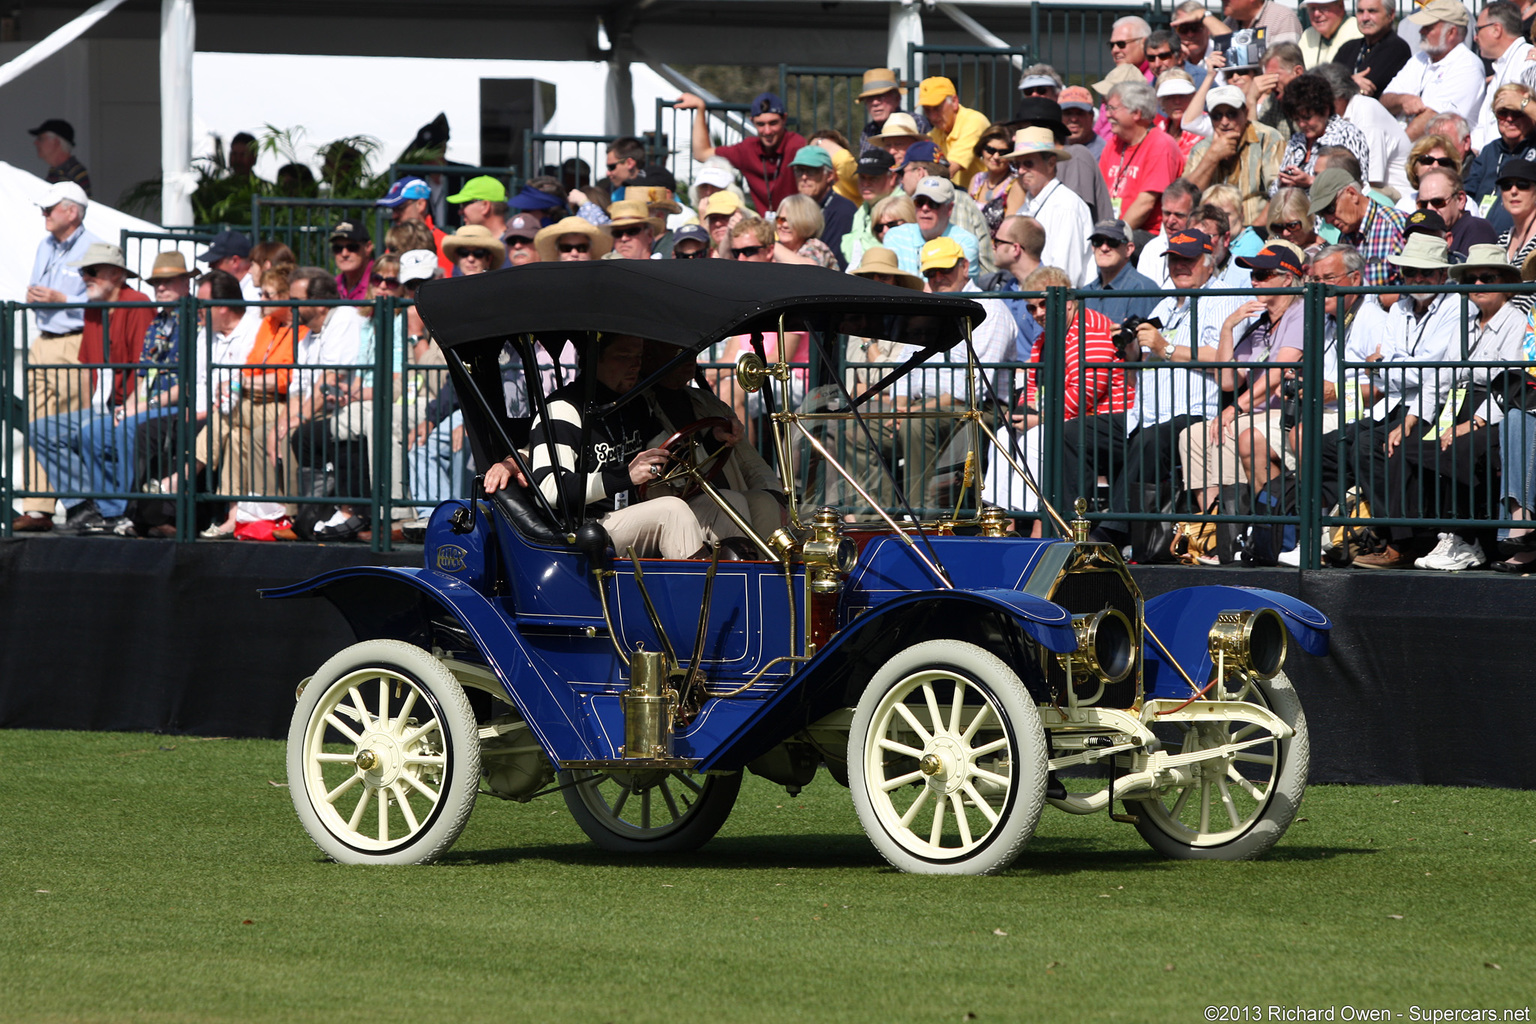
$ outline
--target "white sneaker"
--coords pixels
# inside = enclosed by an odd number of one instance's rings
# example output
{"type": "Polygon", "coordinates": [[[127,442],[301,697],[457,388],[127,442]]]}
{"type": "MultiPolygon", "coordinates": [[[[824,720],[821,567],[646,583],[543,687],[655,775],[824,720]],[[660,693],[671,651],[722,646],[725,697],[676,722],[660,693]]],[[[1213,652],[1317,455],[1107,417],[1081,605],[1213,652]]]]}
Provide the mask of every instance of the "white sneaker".
{"type": "Polygon", "coordinates": [[[1416,564],[1424,568],[1445,571],[1459,571],[1484,565],[1487,559],[1479,543],[1474,539],[1470,544],[1453,534],[1449,551],[1442,555],[1437,555],[1433,552],[1422,559],[1416,560],[1416,564]]]}
{"type": "Polygon", "coordinates": [[[1453,542],[1457,539],[1455,533],[1439,533],[1437,545],[1429,553],[1414,560],[1415,566],[1421,568],[1437,568],[1438,566],[1432,563],[1448,556],[1452,549],[1453,542]]]}

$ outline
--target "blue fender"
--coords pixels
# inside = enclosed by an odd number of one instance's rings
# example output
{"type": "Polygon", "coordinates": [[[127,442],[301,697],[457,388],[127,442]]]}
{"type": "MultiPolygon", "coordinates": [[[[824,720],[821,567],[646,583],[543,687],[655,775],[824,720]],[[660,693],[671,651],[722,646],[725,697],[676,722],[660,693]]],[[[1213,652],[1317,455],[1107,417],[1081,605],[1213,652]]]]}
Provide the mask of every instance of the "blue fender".
{"type": "MultiPolygon", "coordinates": [[[[700,769],[736,768],[823,716],[857,699],[856,690],[880,662],[871,663],[870,651],[917,634],[911,642],[949,635],[968,639],[987,611],[1001,613],[1031,639],[1055,653],[1075,651],[1077,642],[1068,610],[1037,596],[1005,589],[926,591],[883,602],[849,624],[824,648],[704,757],[700,769]]],[[[1043,684],[1034,661],[1028,660],[1013,666],[1031,692],[1043,684]]]]}
{"type": "Polygon", "coordinates": [[[427,648],[431,640],[428,625],[432,601],[448,611],[467,632],[546,752],[559,760],[598,758],[587,736],[586,715],[579,709],[574,692],[546,662],[531,650],[509,618],[482,594],[457,578],[431,570],[393,567],[351,567],[328,572],[291,586],[261,590],[263,598],[324,597],[347,619],[358,639],[401,639],[427,648]]]}
{"type": "MultiPolygon", "coordinates": [[[[1308,654],[1321,657],[1328,653],[1331,622],[1323,612],[1289,595],[1265,589],[1219,585],[1183,588],[1149,599],[1144,604],[1144,621],[1190,678],[1202,684],[1208,679],[1213,665],[1208,649],[1208,633],[1221,611],[1271,608],[1277,611],[1297,645],[1308,654]]],[[[1144,691],[1148,698],[1189,696],[1189,686],[1157,644],[1148,639],[1144,646],[1144,691]]]]}

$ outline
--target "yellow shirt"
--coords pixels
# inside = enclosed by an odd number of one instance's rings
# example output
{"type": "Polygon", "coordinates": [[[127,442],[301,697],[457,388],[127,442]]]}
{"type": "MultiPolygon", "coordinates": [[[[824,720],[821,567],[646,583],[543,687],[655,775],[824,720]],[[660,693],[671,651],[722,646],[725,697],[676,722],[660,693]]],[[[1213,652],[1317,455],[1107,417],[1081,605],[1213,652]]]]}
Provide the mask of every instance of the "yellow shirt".
{"type": "Polygon", "coordinates": [[[857,184],[857,159],[846,149],[839,148],[832,153],[832,158],[837,181],[833,186],[836,193],[848,199],[857,206],[862,204],[863,200],[857,184]]]}
{"type": "Polygon", "coordinates": [[[951,181],[962,190],[967,188],[972,177],[982,170],[982,161],[973,151],[981,135],[990,125],[989,119],[978,111],[961,106],[957,111],[952,129],[948,134],[936,127],[931,131],[929,136],[943,154],[951,166],[951,181]]]}

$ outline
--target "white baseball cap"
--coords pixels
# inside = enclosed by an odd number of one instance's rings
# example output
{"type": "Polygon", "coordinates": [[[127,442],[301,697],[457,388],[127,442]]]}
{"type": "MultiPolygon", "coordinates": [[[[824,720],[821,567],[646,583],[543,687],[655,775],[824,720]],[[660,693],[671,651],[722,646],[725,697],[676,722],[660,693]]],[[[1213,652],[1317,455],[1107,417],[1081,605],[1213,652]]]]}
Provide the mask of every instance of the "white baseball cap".
{"type": "Polygon", "coordinates": [[[405,252],[400,257],[400,268],[397,276],[402,283],[433,279],[438,263],[437,254],[431,250],[419,249],[405,252]]]}
{"type": "Polygon", "coordinates": [[[88,206],[89,199],[82,187],[74,182],[66,181],[52,184],[36,204],[43,209],[49,209],[61,201],[69,201],[77,205],[83,210],[88,206]]]}
{"type": "Polygon", "coordinates": [[[733,179],[731,171],[725,168],[717,166],[706,165],[701,167],[694,179],[694,184],[708,185],[725,190],[731,186],[733,179]]]}
{"type": "Polygon", "coordinates": [[[1242,90],[1234,86],[1225,85],[1211,89],[1207,94],[1205,107],[1208,111],[1212,111],[1219,107],[1224,106],[1239,110],[1246,110],[1246,98],[1242,90]]]}

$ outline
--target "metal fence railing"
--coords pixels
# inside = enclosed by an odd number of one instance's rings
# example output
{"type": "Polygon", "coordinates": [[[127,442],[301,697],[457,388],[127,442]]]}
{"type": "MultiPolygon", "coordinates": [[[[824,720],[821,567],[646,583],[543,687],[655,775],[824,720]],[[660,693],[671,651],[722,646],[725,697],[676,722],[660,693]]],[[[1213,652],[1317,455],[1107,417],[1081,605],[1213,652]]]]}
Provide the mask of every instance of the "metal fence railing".
{"type": "MultiPolygon", "coordinates": [[[[677,101],[658,98],[655,107],[655,127],[650,139],[657,160],[672,172],[677,181],[679,194],[685,194],[696,173],[698,161],[694,160],[692,148],[695,120],[695,111],[674,109],[677,101]]],[[[710,134],[710,144],[716,147],[737,143],[756,133],[748,119],[749,104],[710,103],[705,108],[710,134]]]]}
{"type": "Polygon", "coordinates": [[[1031,50],[1026,47],[1010,48],[907,45],[907,79],[914,84],[928,77],[947,77],[953,82],[961,105],[982,112],[995,124],[1011,119],[1017,95],[1016,87],[1020,71],[1029,63],[1031,50]]]}
{"type": "MultiPolygon", "coordinates": [[[[1414,286],[1433,303],[1428,313],[1354,335],[1348,315],[1334,337],[1328,303],[1372,302],[1393,288],[1344,288],[1313,283],[1286,290],[1113,293],[1088,289],[1002,294],[1003,300],[1043,302],[1044,333],[1038,349],[980,367],[975,398],[985,430],[1003,444],[968,466],[941,457],[942,447],[914,434],[873,438],[840,425],[819,436],[850,464],[870,470],[882,502],[903,495],[921,514],[935,514],[967,488],[1027,521],[1041,514],[1021,475],[1034,477],[1043,496],[1062,511],[1084,497],[1090,519],[1136,549],[1137,536],[1174,523],[1274,528],[1301,566],[1315,566],[1335,531],[1359,527],[1379,543],[1422,544],[1439,532],[1460,531],[1491,546],[1499,529],[1523,529],[1536,501],[1536,366],[1507,345],[1498,359],[1477,344],[1482,296],[1502,290],[1530,299],[1533,286],[1414,286]],[[1299,326],[1296,359],[1231,349],[1233,358],[1212,358],[1225,319],[1232,315],[1234,339],[1247,327],[1236,311],[1256,295],[1288,297],[1299,326]],[[1109,331],[1088,313],[1103,299],[1161,301],[1186,297],[1163,326],[1174,360],[1109,347],[1109,331]],[[1236,370],[1273,375],[1279,398],[1256,401],[1260,392],[1231,378],[1236,370]],[[933,476],[946,464],[961,469],[935,486],[933,476]]],[[[180,346],[175,365],[156,368],[108,353],[87,365],[39,357],[30,313],[57,307],[7,303],[0,310],[0,395],[14,396],[0,404],[0,512],[12,513],[23,500],[161,503],[179,538],[190,539],[230,502],[279,502],[290,509],[351,504],[379,525],[467,493],[466,455],[435,346],[407,334],[401,301],[258,303],[282,325],[324,306],[365,323],[372,341],[346,362],[283,361],[259,359],[216,335],[215,308],[245,306],[188,299],[164,308],[198,341],[180,346]],[[158,373],[197,382],[157,408],[124,400],[158,373]],[[29,452],[36,459],[14,474],[13,458],[29,452]]],[[[894,347],[877,359],[844,335],[815,336],[794,354],[796,400],[805,412],[836,410],[835,380],[863,387],[906,357],[894,347]]],[[[773,462],[771,425],[761,398],[737,393],[726,344],[704,355],[707,380],[747,423],[750,440],[773,462]]],[[[791,451],[800,494],[826,494],[812,457],[791,451]]],[[[962,366],[918,368],[918,375],[964,375],[962,366]]],[[[374,529],[375,547],[389,546],[389,530],[374,529]]]]}
{"type": "Polygon", "coordinates": [[[867,118],[864,105],[858,98],[863,82],[864,68],[811,66],[779,64],[779,94],[785,103],[789,128],[807,136],[816,130],[831,129],[838,131],[856,147],[867,118]]]}
{"type": "Polygon", "coordinates": [[[329,240],[334,227],[342,221],[360,219],[368,227],[377,254],[384,251],[385,234],[391,223],[388,210],[367,199],[318,199],[254,196],[252,200],[251,238],[253,242],[278,241],[290,247],[299,266],[320,266],[335,271],[329,240]]]}
{"type": "Polygon", "coordinates": [[[538,175],[548,175],[558,178],[568,190],[586,187],[606,175],[606,157],[609,147],[618,136],[534,133],[530,129],[523,134],[523,180],[538,175]]]}
{"type": "Polygon", "coordinates": [[[206,250],[215,235],[211,232],[169,230],[157,232],[135,231],[124,228],[120,235],[120,245],[124,254],[126,265],[142,274],[150,272],[156,255],[173,250],[181,254],[188,269],[195,270],[199,267],[196,258],[198,253],[206,250]]]}

